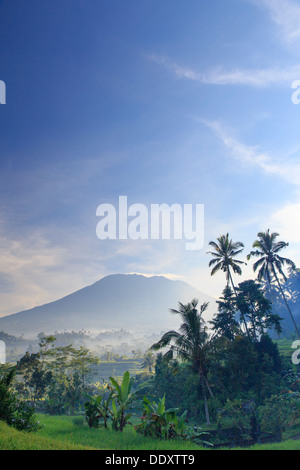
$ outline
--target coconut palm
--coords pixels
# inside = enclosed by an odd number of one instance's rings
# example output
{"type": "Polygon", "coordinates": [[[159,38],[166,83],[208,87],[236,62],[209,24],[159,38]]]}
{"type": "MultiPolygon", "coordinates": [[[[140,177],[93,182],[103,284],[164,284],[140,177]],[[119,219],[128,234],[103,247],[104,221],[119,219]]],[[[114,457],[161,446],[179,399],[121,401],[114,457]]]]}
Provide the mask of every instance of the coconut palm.
{"type": "Polygon", "coordinates": [[[144,369],[148,369],[148,370],[151,375],[156,361],[156,358],[154,354],[150,351],[146,351],[143,357],[143,363],[141,364],[141,368],[144,369]]]}
{"type": "Polygon", "coordinates": [[[190,364],[194,372],[199,374],[201,392],[204,403],[205,415],[207,424],[210,424],[210,420],[207,399],[207,390],[212,395],[207,379],[208,354],[210,346],[209,336],[205,326],[205,322],[202,316],[208,306],[208,303],[204,303],[199,307],[199,313],[197,309],[198,301],[194,299],[186,305],[179,303],[179,310],[171,309],[172,313],[180,315],[182,323],[178,331],[171,330],[165,333],[159,341],[151,346],[151,349],[158,350],[169,346],[168,350],[164,355],[165,360],[172,360],[174,356],[190,364]]]}
{"type": "MultiPolygon", "coordinates": [[[[211,273],[211,277],[220,270],[226,273],[227,285],[228,287],[230,282],[236,297],[236,291],[231,272],[231,268],[235,274],[241,275],[242,271],[240,266],[247,263],[240,260],[234,258],[243,251],[244,245],[242,242],[233,242],[229,237],[228,233],[225,235],[223,235],[217,238],[217,242],[212,241],[208,244],[215,249],[212,251],[206,252],[214,257],[209,261],[209,267],[213,267],[211,273]]],[[[241,314],[245,327],[246,331],[249,337],[249,335],[246,321],[243,314],[241,314]]]]}
{"type": "Polygon", "coordinates": [[[293,323],[299,339],[300,339],[300,335],[296,323],[289,306],[284,292],[278,276],[280,276],[285,280],[287,279],[283,269],[284,265],[287,265],[293,271],[297,269],[293,261],[287,258],[281,257],[278,253],[283,249],[289,246],[289,243],[282,241],[275,241],[279,236],[277,232],[271,233],[269,228],[266,232],[259,232],[257,235],[258,239],[253,244],[253,248],[257,249],[249,253],[246,259],[250,259],[252,256],[259,257],[259,260],[254,263],[253,268],[254,272],[258,271],[258,280],[263,280],[267,281],[270,287],[273,276],[276,281],[293,323]]]}

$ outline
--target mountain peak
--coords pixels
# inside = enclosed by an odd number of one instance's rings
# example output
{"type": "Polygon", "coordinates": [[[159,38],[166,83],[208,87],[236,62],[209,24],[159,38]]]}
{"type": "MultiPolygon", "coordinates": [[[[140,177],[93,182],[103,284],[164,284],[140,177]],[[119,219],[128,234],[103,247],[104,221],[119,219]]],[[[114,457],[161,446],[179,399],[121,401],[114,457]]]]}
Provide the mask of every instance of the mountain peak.
{"type": "Polygon", "coordinates": [[[87,329],[95,332],[114,329],[130,329],[134,331],[144,331],[149,333],[159,330],[167,329],[176,327],[174,317],[169,313],[169,309],[177,307],[178,302],[186,303],[195,298],[199,299],[200,304],[207,300],[210,304],[210,318],[215,308],[215,300],[181,280],[171,280],[163,276],[154,275],[150,277],[140,274],[123,274],[119,273],[109,275],[92,284],[53,302],[37,307],[0,318],[0,330],[10,334],[17,335],[23,334],[27,337],[33,337],[42,331],[48,334],[58,331],[67,331],[87,329]]]}

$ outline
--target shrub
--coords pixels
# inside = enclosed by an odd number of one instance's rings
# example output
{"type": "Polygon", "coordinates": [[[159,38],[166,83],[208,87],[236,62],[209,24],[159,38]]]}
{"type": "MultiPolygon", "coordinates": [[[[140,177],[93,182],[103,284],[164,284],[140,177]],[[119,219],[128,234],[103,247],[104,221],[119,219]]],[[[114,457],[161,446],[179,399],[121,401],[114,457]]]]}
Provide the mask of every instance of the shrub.
{"type": "Polygon", "coordinates": [[[103,424],[106,429],[108,426],[108,421],[111,416],[110,404],[112,396],[112,392],[106,400],[105,395],[101,395],[94,397],[88,395],[89,401],[84,404],[86,417],[86,420],[90,428],[97,428],[103,424]]]}
{"type": "Polygon", "coordinates": [[[165,404],[165,395],[163,398],[159,399],[158,403],[152,402],[146,397],[143,398],[143,407],[144,405],[143,415],[141,418],[141,423],[135,427],[136,431],[144,435],[156,438],[169,439],[177,438],[183,436],[186,426],[185,424],[186,420],[186,410],[180,417],[177,415],[178,409],[176,408],[170,409],[166,409],[165,404]]]}
{"type": "Polygon", "coordinates": [[[128,371],[126,371],[123,376],[121,384],[120,384],[112,377],[110,377],[110,384],[106,387],[109,393],[107,398],[105,394],[93,397],[88,395],[89,401],[85,403],[85,411],[86,419],[90,427],[98,427],[102,424],[106,427],[108,427],[108,420],[111,420],[112,429],[118,431],[123,431],[124,427],[129,424],[129,420],[132,415],[127,412],[136,396],[136,394],[131,392],[133,381],[128,371]]]}
{"type": "Polygon", "coordinates": [[[187,425],[187,410],[182,415],[178,416],[178,408],[174,408],[166,409],[165,402],[165,395],[156,403],[155,401],[151,402],[145,395],[143,398],[143,415],[140,424],[135,426],[137,433],[150,437],[170,440],[174,439],[187,441],[191,441],[199,445],[203,445],[204,444],[210,446],[211,444],[203,439],[204,436],[210,434],[202,431],[202,429],[196,426],[192,427],[187,425]]]}
{"type": "MultiPolygon", "coordinates": [[[[217,425],[220,430],[225,429],[228,431],[228,437],[233,438],[249,438],[251,431],[251,415],[247,411],[242,400],[234,400],[232,401],[228,399],[224,407],[218,412],[217,417],[217,425]]],[[[220,433],[224,435],[224,431],[220,433]]]]}
{"type": "Polygon", "coordinates": [[[9,425],[13,425],[16,429],[28,432],[32,432],[36,431],[40,428],[39,424],[34,415],[34,408],[30,406],[23,400],[19,400],[16,393],[13,389],[12,385],[15,374],[15,368],[9,369],[0,369],[0,420],[4,421],[9,425]]]}
{"type": "Polygon", "coordinates": [[[258,409],[261,427],[262,431],[266,432],[275,433],[281,440],[282,432],[287,429],[294,415],[295,411],[295,403],[293,399],[286,395],[274,395],[265,401],[265,404],[258,409]]]}

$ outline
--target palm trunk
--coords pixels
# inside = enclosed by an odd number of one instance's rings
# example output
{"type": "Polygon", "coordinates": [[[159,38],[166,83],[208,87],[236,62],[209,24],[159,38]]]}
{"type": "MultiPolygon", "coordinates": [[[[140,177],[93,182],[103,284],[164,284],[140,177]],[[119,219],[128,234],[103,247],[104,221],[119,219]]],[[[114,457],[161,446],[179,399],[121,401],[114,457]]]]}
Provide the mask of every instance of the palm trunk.
{"type": "MultiPolygon", "coordinates": [[[[252,300],[251,303],[251,309],[252,307],[251,316],[251,320],[254,334],[254,338],[255,342],[258,342],[257,337],[255,321],[255,310],[252,300]]],[[[261,325],[260,320],[259,318],[259,323],[261,327],[261,325]]]]}
{"type": "Polygon", "coordinates": [[[272,266],[273,273],[274,275],[276,280],[283,298],[289,313],[295,328],[297,334],[299,339],[300,339],[300,335],[294,318],[287,301],[284,292],[280,283],[277,275],[273,265],[272,266]]]}
{"type": "Polygon", "coordinates": [[[214,398],[213,392],[212,392],[208,382],[205,376],[204,377],[205,383],[211,397],[212,398],[214,398]]]}
{"type": "Polygon", "coordinates": [[[208,407],[207,398],[205,388],[205,380],[204,376],[203,371],[204,370],[200,369],[200,383],[202,395],[204,402],[204,406],[206,422],[207,425],[210,425],[210,419],[208,407]]]}
{"type": "MultiPolygon", "coordinates": [[[[237,299],[237,295],[235,286],[234,285],[231,273],[229,268],[228,266],[228,271],[232,287],[235,294],[236,299],[237,299]]],[[[245,326],[246,332],[249,339],[250,337],[249,332],[248,330],[247,323],[244,316],[242,312],[240,312],[245,326]]]]}
{"type": "Polygon", "coordinates": [[[253,335],[255,343],[256,342],[258,342],[257,339],[255,324],[254,317],[253,319],[253,315],[252,313],[251,320],[253,331],[253,335]]]}

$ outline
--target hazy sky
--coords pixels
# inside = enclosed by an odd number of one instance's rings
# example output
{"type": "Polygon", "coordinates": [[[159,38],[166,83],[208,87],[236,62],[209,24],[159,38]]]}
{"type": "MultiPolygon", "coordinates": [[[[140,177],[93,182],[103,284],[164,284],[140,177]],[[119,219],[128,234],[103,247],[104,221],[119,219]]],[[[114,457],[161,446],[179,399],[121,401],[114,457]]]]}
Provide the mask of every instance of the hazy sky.
{"type": "MultiPolygon", "coordinates": [[[[208,294],[219,296],[225,283],[222,272],[211,278],[207,253],[209,241],[228,231],[232,239],[244,242],[245,250],[241,258],[245,260],[258,231],[270,228],[291,244],[284,254],[300,265],[300,142],[299,138],[300,106],[292,103],[293,82],[300,79],[300,1],[291,0],[7,0],[0,0],[0,79],[6,83],[6,104],[0,106],[0,288],[1,292],[0,315],[12,313],[57,299],[112,273],[128,273],[163,274],[184,280],[208,294]],[[119,195],[127,196],[129,204],[205,204],[205,247],[200,251],[186,251],[183,240],[122,240],[100,241],[96,235],[96,208],[103,203],[117,204],[119,195]]],[[[241,278],[235,278],[236,284],[252,275],[252,261],[241,278]]]]}

